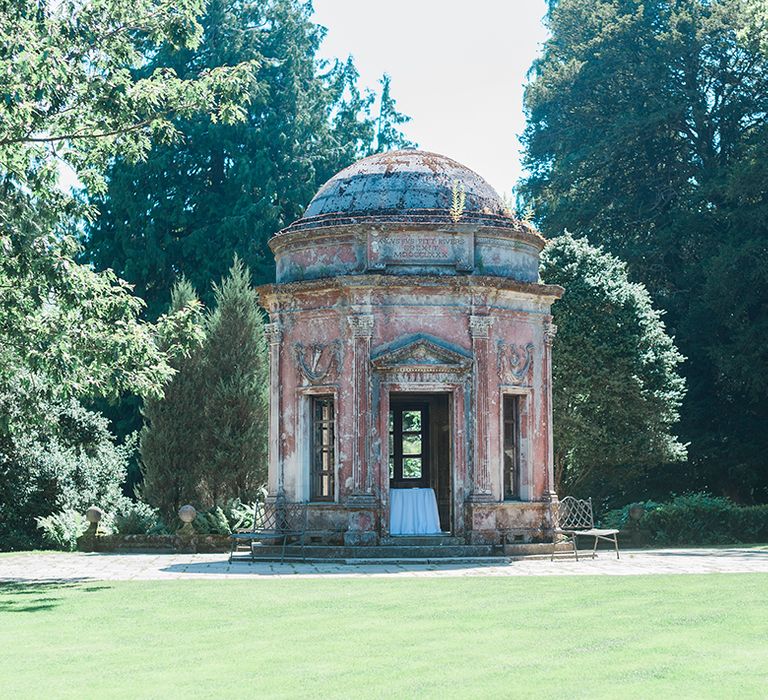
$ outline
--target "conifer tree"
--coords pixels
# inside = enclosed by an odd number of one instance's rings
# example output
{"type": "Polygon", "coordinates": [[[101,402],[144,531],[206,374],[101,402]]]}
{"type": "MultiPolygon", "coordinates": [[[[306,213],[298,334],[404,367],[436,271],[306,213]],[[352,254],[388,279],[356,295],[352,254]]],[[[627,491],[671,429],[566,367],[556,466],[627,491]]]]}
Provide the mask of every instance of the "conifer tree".
{"type": "Polygon", "coordinates": [[[184,503],[202,505],[199,493],[201,441],[205,423],[199,406],[202,385],[203,335],[203,310],[192,285],[183,278],[173,287],[170,314],[163,319],[183,319],[183,323],[160,323],[161,345],[173,355],[172,365],[176,373],[165,387],[163,397],[147,399],[143,407],[144,426],[140,435],[140,451],[144,480],[140,490],[141,496],[149,503],[158,508],[166,522],[170,522],[184,503]]]}
{"type": "Polygon", "coordinates": [[[412,147],[416,145],[405,138],[399,127],[412,119],[396,109],[396,101],[391,94],[391,76],[385,73],[380,80],[381,90],[378,115],[376,121],[376,136],[375,151],[385,151],[393,149],[412,147]]]}
{"type": "Polygon", "coordinates": [[[536,222],[546,236],[558,236],[566,229],[577,231],[627,263],[631,279],[645,284],[687,360],[682,367],[689,389],[682,407],[681,439],[689,444],[690,468],[670,490],[707,489],[744,501],[768,500],[768,470],[764,469],[768,440],[768,374],[760,369],[768,362],[768,291],[766,270],[768,191],[765,163],[768,157],[768,59],[764,0],[551,0],[547,22],[551,34],[533,67],[524,98],[529,119],[524,138],[527,175],[520,188],[525,201],[535,204],[536,222]]]}
{"type": "Polygon", "coordinates": [[[203,37],[199,47],[182,51],[160,50],[151,56],[146,71],[169,68],[189,79],[223,66],[252,61],[259,63],[258,82],[253,82],[244,122],[236,124],[214,123],[208,116],[174,120],[179,137],[175,142],[154,147],[144,163],[118,158],[108,172],[108,190],[90,200],[101,214],[85,232],[85,257],[99,269],[109,268],[126,278],[147,303],[146,318],[155,319],[167,305],[169,292],[178,274],[183,274],[194,284],[206,306],[212,302],[211,283],[225,275],[236,253],[250,269],[256,284],[274,279],[274,258],[266,243],[274,233],[298,218],[321,184],[344,166],[368,154],[407,143],[397,127],[409,119],[396,110],[387,76],[383,81],[379,111],[373,115],[375,94],[357,89],[359,76],[350,59],[323,66],[316,55],[325,30],[311,21],[311,5],[297,0],[272,0],[256,3],[210,0],[202,19],[203,37]]]}
{"type": "Polygon", "coordinates": [[[208,506],[222,505],[230,498],[252,499],[267,475],[268,413],[268,359],[263,320],[256,293],[250,283],[250,271],[237,256],[228,276],[218,285],[214,285],[215,309],[208,315],[201,367],[203,384],[198,397],[198,408],[202,404],[203,426],[200,433],[202,438],[200,470],[202,495],[208,506]]]}

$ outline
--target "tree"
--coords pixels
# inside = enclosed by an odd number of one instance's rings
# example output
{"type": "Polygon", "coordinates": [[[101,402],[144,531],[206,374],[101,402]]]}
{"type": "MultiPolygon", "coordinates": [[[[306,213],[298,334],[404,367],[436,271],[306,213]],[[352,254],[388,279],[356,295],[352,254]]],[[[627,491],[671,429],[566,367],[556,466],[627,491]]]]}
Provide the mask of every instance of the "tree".
{"type": "Polygon", "coordinates": [[[118,154],[134,159],[145,156],[153,138],[172,135],[171,115],[190,115],[199,109],[211,109],[217,119],[234,120],[242,116],[238,101],[252,81],[253,64],[207,73],[194,80],[183,80],[163,69],[137,79],[132,70],[155,43],[194,46],[199,40],[198,1],[139,0],[128,4],[117,2],[45,3],[14,0],[0,16],[0,88],[5,98],[0,105],[0,190],[3,200],[0,217],[0,391],[33,394],[45,390],[52,399],[120,393],[130,388],[140,394],[157,389],[170,373],[154,344],[150,328],[136,321],[142,304],[112,272],[98,273],[73,261],[76,248],[72,234],[81,217],[92,214],[60,187],[58,173],[60,167],[70,167],[83,183],[96,190],[103,184],[102,171],[109,159],[118,154]]]}
{"type": "Polygon", "coordinates": [[[263,319],[255,292],[250,283],[250,272],[237,257],[228,276],[214,288],[215,308],[202,315],[201,306],[190,283],[183,279],[174,287],[168,319],[176,319],[183,310],[189,315],[185,326],[174,325],[165,329],[164,349],[176,345],[184,350],[189,348],[190,327],[195,329],[198,345],[175,354],[174,367],[178,371],[166,387],[163,398],[145,400],[143,412],[145,424],[142,430],[140,447],[144,476],[141,494],[169,523],[183,503],[191,503],[203,510],[224,505],[230,498],[253,499],[266,477],[268,422],[268,359],[263,327],[263,319]]]}
{"type": "Polygon", "coordinates": [[[764,50],[765,26],[759,22],[761,3],[750,0],[684,0],[680,2],[625,0],[559,0],[550,3],[548,21],[552,35],[533,67],[525,99],[529,119],[524,138],[529,175],[521,185],[521,199],[534,203],[539,226],[546,235],[556,236],[566,229],[577,231],[627,262],[630,276],[646,285],[687,360],[683,368],[689,389],[682,409],[681,436],[690,446],[691,469],[673,489],[708,488],[741,500],[768,499],[768,473],[764,468],[768,437],[758,426],[768,421],[768,387],[754,368],[765,361],[767,290],[760,282],[768,235],[765,219],[768,185],[763,173],[768,141],[768,56],[764,50]]]}
{"type": "Polygon", "coordinates": [[[274,260],[266,242],[277,231],[299,217],[319,186],[338,170],[370,152],[407,143],[397,128],[408,119],[396,110],[388,76],[384,77],[378,117],[373,115],[375,95],[358,91],[358,75],[351,60],[318,67],[317,51],[324,31],[312,22],[310,4],[293,0],[249,3],[212,0],[203,19],[203,37],[198,47],[180,51],[162,50],[151,56],[146,72],[169,70],[188,80],[232,63],[260,61],[259,82],[253,84],[244,121],[236,124],[213,123],[206,115],[173,120],[181,138],[174,143],[156,146],[143,163],[119,157],[108,172],[109,188],[91,200],[102,214],[88,229],[85,241],[87,257],[98,269],[111,268],[131,282],[148,305],[147,317],[153,319],[167,306],[169,292],[178,274],[184,274],[200,292],[206,305],[212,302],[211,283],[225,275],[236,253],[253,272],[255,282],[267,282],[274,278],[274,260]]]}
{"type": "Polygon", "coordinates": [[[563,492],[613,499],[618,505],[633,497],[648,497],[643,488],[643,476],[669,462],[685,458],[685,449],[672,432],[684,393],[684,381],[676,370],[683,359],[665,329],[660,312],[652,307],[650,296],[643,286],[629,281],[625,263],[580,239],[567,234],[550,241],[542,256],[541,275],[548,282],[564,286],[567,294],[553,306],[553,314],[558,330],[553,352],[553,412],[556,490],[563,492]]]}
{"type": "Polygon", "coordinates": [[[391,95],[391,77],[385,73],[380,80],[381,92],[378,116],[376,120],[376,139],[374,152],[380,152],[393,149],[413,147],[415,144],[407,140],[399,129],[400,126],[409,122],[412,118],[396,110],[396,102],[391,95]]]}
{"type": "MultiPolygon", "coordinates": [[[[136,160],[145,155],[153,139],[173,138],[172,117],[188,116],[201,109],[212,112],[216,120],[232,121],[242,117],[240,106],[254,79],[255,63],[224,67],[187,81],[164,69],[140,77],[135,74],[145,55],[159,45],[194,46],[199,40],[200,0],[160,0],[59,2],[8,0],[0,13],[0,252],[0,489],[3,493],[3,520],[23,532],[30,525],[33,505],[45,510],[68,499],[66,489],[72,478],[81,484],[101,482],[98,472],[120,461],[110,451],[111,439],[97,417],[77,403],[99,396],[113,397],[128,391],[141,395],[157,393],[173,372],[156,342],[154,329],[138,319],[144,305],[112,271],[97,273],[89,266],[75,263],[75,233],[93,210],[73,197],[62,184],[60,172],[65,169],[93,191],[103,186],[103,169],[117,155],[136,160]],[[98,424],[101,437],[93,443],[72,441],[58,418],[82,411],[82,423],[98,424]]],[[[111,486],[119,487],[121,469],[111,469],[111,486]]],[[[83,487],[82,494],[96,496],[99,490],[83,487]]]]}
{"type": "Polygon", "coordinates": [[[201,473],[207,503],[211,506],[223,505],[227,499],[238,497],[242,500],[253,499],[267,478],[268,434],[268,403],[269,371],[263,316],[256,293],[250,283],[250,271],[236,258],[227,278],[214,287],[216,306],[207,318],[202,368],[204,385],[201,395],[204,420],[201,473]]]}
{"type": "MultiPolygon", "coordinates": [[[[24,432],[0,431],[0,550],[28,549],[41,546],[40,532],[36,527],[35,519],[63,510],[74,509],[82,513],[91,505],[96,505],[112,513],[124,506],[127,500],[120,489],[134,444],[130,441],[118,446],[108,429],[107,419],[95,412],[86,410],[75,399],[54,403],[41,400],[36,409],[46,416],[46,423],[27,424],[24,432]]],[[[18,410],[14,404],[15,396],[0,393],[0,410],[7,416],[18,410]]]]}
{"type": "Polygon", "coordinates": [[[191,284],[183,278],[173,288],[168,318],[174,321],[161,325],[162,333],[161,347],[172,355],[172,365],[176,373],[165,386],[162,397],[145,399],[142,410],[144,424],[140,436],[140,447],[143,481],[139,490],[142,498],[159,510],[166,523],[171,523],[180,506],[192,502],[198,503],[202,437],[206,424],[200,405],[202,395],[202,346],[205,337],[203,309],[191,284]]]}

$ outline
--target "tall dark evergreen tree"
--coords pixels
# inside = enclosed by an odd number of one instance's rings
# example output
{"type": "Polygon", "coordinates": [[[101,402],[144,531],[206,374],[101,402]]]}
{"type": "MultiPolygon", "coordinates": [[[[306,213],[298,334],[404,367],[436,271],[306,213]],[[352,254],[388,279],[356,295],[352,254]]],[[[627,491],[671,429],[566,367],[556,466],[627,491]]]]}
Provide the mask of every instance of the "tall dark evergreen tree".
{"type": "Polygon", "coordinates": [[[202,510],[225,504],[231,498],[252,499],[266,478],[268,423],[268,357],[263,329],[263,319],[247,268],[236,258],[228,276],[214,290],[215,308],[204,313],[191,284],[183,279],[173,288],[171,312],[160,321],[162,345],[174,358],[175,375],[165,388],[164,398],[146,400],[143,411],[145,423],[141,433],[140,447],[144,478],[140,491],[145,500],[160,510],[168,523],[182,505],[189,502],[202,510]]]}
{"type": "Polygon", "coordinates": [[[268,359],[263,316],[258,304],[258,298],[250,283],[250,272],[236,257],[229,274],[214,290],[216,308],[208,315],[202,361],[202,383],[196,402],[205,423],[200,434],[203,440],[199,457],[201,484],[206,502],[211,506],[222,505],[230,498],[252,499],[267,477],[268,423],[268,359]]]}
{"type": "Polygon", "coordinates": [[[163,348],[172,353],[175,375],[165,387],[163,397],[147,399],[143,407],[144,424],[140,436],[140,453],[144,480],[139,490],[144,500],[158,508],[166,522],[171,523],[180,506],[186,503],[201,505],[198,495],[200,480],[200,455],[202,451],[202,432],[205,428],[204,417],[200,410],[200,400],[203,383],[202,377],[204,326],[203,309],[191,284],[183,278],[173,287],[169,315],[164,318],[173,319],[175,323],[161,323],[163,348]]]}
{"type": "Polygon", "coordinates": [[[401,148],[407,148],[415,145],[404,137],[399,127],[410,121],[410,117],[399,112],[396,108],[396,101],[391,94],[391,77],[385,73],[380,80],[381,90],[378,115],[376,119],[376,133],[375,150],[378,152],[401,148]]]}
{"type": "Polygon", "coordinates": [[[534,66],[525,96],[529,122],[524,137],[529,176],[521,185],[522,198],[534,204],[539,225],[547,235],[559,235],[565,229],[576,231],[628,262],[631,277],[646,284],[657,305],[667,310],[666,321],[687,361],[683,366],[689,389],[682,411],[681,438],[690,444],[691,473],[675,488],[708,488],[742,499],[768,499],[768,433],[760,427],[768,423],[768,384],[759,368],[766,366],[768,292],[763,284],[768,237],[765,213],[768,191],[764,162],[768,149],[768,57],[764,51],[765,29],[755,22],[754,0],[559,0],[550,3],[549,24],[552,35],[534,66]]]}
{"type": "Polygon", "coordinates": [[[397,111],[386,76],[378,115],[373,114],[375,99],[371,93],[361,94],[356,84],[358,76],[351,60],[323,67],[315,56],[325,31],[311,21],[311,4],[294,0],[247,3],[240,0],[211,0],[203,19],[204,37],[198,49],[177,51],[163,50],[152,56],[146,71],[168,66],[183,77],[199,76],[214,67],[252,60],[258,62],[259,70],[244,123],[233,125],[217,123],[208,118],[178,119],[175,124],[180,136],[175,142],[154,148],[145,162],[134,164],[118,159],[108,174],[109,190],[93,201],[102,214],[86,232],[86,257],[99,268],[112,268],[133,284],[148,304],[147,316],[154,319],[167,305],[171,288],[178,274],[184,274],[201,293],[204,302],[211,303],[211,283],[225,275],[235,252],[252,271],[255,283],[273,279],[273,260],[266,241],[275,232],[298,217],[321,183],[339,169],[374,150],[407,144],[397,128],[408,119],[397,111]]]}

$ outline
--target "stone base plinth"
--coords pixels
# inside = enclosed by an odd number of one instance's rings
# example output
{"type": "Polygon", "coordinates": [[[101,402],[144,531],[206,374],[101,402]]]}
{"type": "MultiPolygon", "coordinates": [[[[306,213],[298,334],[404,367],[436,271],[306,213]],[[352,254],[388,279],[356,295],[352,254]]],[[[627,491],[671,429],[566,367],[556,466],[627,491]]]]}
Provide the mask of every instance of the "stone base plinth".
{"type": "Polygon", "coordinates": [[[549,503],[540,502],[507,501],[500,503],[483,503],[469,502],[465,503],[465,524],[467,541],[472,544],[530,543],[551,541],[551,530],[549,510],[549,503]]]}
{"type": "Polygon", "coordinates": [[[348,526],[344,534],[344,543],[348,546],[372,546],[378,544],[379,540],[378,530],[379,516],[378,510],[365,508],[358,510],[348,510],[348,526]]]}

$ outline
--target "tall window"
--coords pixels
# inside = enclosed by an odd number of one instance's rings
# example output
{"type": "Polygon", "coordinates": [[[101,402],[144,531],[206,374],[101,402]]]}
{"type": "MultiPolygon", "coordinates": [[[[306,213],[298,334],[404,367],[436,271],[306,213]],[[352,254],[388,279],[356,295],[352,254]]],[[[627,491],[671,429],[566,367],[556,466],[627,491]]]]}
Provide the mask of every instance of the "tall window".
{"type": "Polygon", "coordinates": [[[312,501],[334,501],[334,483],[335,461],[334,441],[335,429],[334,401],[332,396],[313,396],[311,401],[311,482],[310,497],[312,501]]]}
{"type": "Polygon", "coordinates": [[[423,403],[392,401],[389,419],[389,464],[390,484],[391,488],[416,487],[429,487],[429,472],[428,448],[429,404],[423,403]]]}
{"type": "Polygon", "coordinates": [[[506,395],[503,398],[503,462],[504,496],[506,500],[518,499],[520,495],[520,462],[519,437],[520,433],[519,426],[519,406],[520,396],[506,395]]]}

